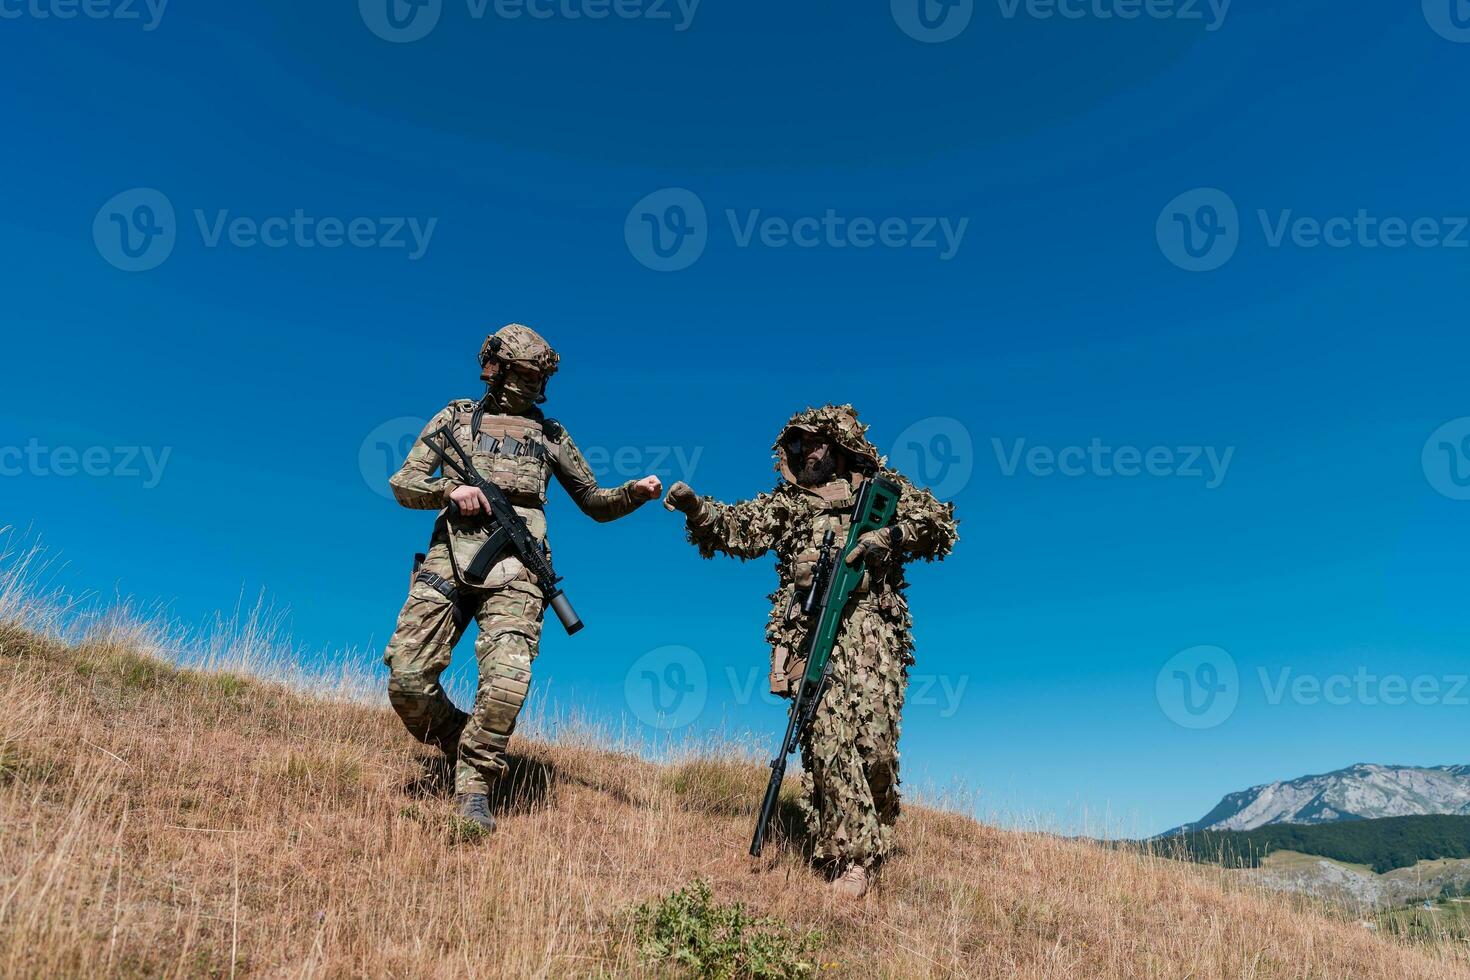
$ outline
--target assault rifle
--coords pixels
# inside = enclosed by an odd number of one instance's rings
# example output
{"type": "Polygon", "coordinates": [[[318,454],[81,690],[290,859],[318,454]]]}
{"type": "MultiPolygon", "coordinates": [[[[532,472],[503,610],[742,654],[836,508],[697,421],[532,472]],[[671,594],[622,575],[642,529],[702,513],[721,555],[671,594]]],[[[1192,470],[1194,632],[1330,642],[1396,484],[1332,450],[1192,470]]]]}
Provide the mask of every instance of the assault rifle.
{"type": "MultiPolygon", "coordinates": [[[[555,573],[544,549],[531,533],[524,520],[515,510],[499,486],[483,477],[448,427],[443,426],[424,438],[425,444],[439,456],[443,469],[464,485],[478,487],[490,504],[489,514],[483,519],[490,531],[489,538],[461,573],[470,585],[483,582],[492,567],[511,550],[534,576],[546,599],[569,635],[577,633],[584,625],[557,583],[561,580],[555,573]]],[[[448,511],[456,517],[460,516],[459,506],[451,501],[448,511]]]]}
{"type": "Polygon", "coordinates": [[[839,554],[832,554],[833,533],[829,530],[826,534],[811,589],[803,603],[803,611],[817,614],[806,639],[806,666],[802,681],[790,708],[787,726],[776,756],[770,764],[771,774],[750,849],[751,856],[760,856],[784,777],[789,755],[796,750],[812,719],[824,693],[830,676],[832,652],[842,625],[847,603],[865,573],[863,565],[849,566],[845,560],[864,533],[886,527],[896,514],[900,491],[896,483],[881,477],[873,477],[864,482],[854,505],[852,522],[845,545],[839,554]]]}

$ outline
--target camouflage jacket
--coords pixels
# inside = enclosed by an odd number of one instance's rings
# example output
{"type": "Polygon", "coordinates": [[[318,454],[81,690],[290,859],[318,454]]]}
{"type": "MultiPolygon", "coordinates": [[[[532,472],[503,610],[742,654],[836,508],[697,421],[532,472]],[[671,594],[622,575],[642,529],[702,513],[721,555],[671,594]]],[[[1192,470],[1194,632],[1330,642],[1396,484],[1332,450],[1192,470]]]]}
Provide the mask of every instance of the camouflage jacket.
{"type": "MultiPolygon", "coordinates": [[[[508,460],[502,465],[486,464],[479,449],[482,441],[471,438],[470,423],[476,403],[469,399],[452,402],[429,421],[401,468],[389,480],[396,499],[405,507],[420,509],[438,509],[447,505],[449,493],[458,485],[439,473],[439,458],[424,444],[424,437],[448,424],[463,447],[476,446],[475,461],[482,474],[502,487],[518,507],[536,508],[544,504],[547,483],[553,474],[575,504],[587,515],[600,522],[612,521],[634,511],[644,502],[632,494],[632,479],[615,488],[600,488],[590,466],[566,430],[557,421],[544,418],[539,411],[523,417],[530,437],[521,441],[541,448],[524,458],[530,462],[508,460]]],[[[481,436],[493,421],[522,417],[486,415],[481,424],[481,436]]]]}
{"type": "Polygon", "coordinates": [[[706,559],[720,553],[747,560],[775,552],[779,586],[768,598],[773,603],[765,636],[773,648],[772,690],[785,694],[781,676],[799,674],[800,663],[790,653],[801,648],[811,617],[801,614],[800,599],[810,587],[824,534],[831,529],[839,548],[846,542],[857,478],[839,478],[820,488],[799,486],[783,459],[780,447],[786,433],[795,426],[830,436],[857,461],[900,486],[901,495],[894,523],[901,535],[901,545],[886,563],[867,571],[856,594],[857,604],[889,621],[902,641],[901,660],[911,662],[908,632],[912,625],[904,593],[908,584],[904,574],[904,563],[917,559],[942,560],[950,553],[960,537],[952,503],[943,503],[884,464],[850,405],[805,410],[790,419],[773,449],[782,478],[770,492],[730,505],[706,497],[700,515],[691,515],[685,523],[688,537],[706,559]]]}

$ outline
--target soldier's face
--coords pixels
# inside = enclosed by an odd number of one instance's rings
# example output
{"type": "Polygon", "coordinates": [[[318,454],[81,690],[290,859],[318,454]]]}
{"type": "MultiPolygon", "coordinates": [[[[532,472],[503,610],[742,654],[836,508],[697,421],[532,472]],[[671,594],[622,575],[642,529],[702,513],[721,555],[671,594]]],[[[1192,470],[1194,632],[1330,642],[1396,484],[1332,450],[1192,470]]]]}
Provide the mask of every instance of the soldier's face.
{"type": "Polygon", "coordinates": [[[786,441],[786,448],[792,469],[802,485],[813,485],[828,482],[837,471],[838,450],[830,440],[797,429],[789,435],[786,441]]]}
{"type": "Polygon", "coordinates": [[[513,364],[501,364],[498,377],[500,382],[500,398],[503,408],[511,412],[523,412],[535,405],[543,390],[543,378],[539,372],[513,364]]]}

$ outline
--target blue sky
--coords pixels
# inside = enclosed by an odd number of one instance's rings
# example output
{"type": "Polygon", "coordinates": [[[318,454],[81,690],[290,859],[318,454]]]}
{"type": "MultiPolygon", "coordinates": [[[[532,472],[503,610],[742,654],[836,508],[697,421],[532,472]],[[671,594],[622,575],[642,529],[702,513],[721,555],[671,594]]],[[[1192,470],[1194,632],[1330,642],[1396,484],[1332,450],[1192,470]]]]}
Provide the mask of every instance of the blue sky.
{"type": "MultiPolygon", "coordinates": [[[[951,561],[912,570],[919,661],[901,747],[910,785],[968,787],[979,810],[1003,820],[1151,832],[1204,814],[1227,790],[1359,762],[1464,763],[1470,609],[1463,600],[1470,464],[1464,297],[1470,258],[1461,102],[1470,16],[1463,3],[1246,5],[1004,2],[795,9],[781,4],[442,1],[387,21],[386,0],[306,5],[102,4],[68,20],[55,0],[2,0],[5,154],[0,157],[6,383],[0,401],[0,523],[31,529],[66,560],[65,586],[162,603],[188,623],[264,589],[289,615],[295,641],[325,657],[382,648],[431,518],[392,505],[383,482],[410,423],[477,389],[474,354],[488,329],[516,319],[540,328],[565,356],[548,404],[611,482],[652,469],[729,500],[770,487],[768,446],[787,415],[811,403],[854,401],[893,460],[956,500],[964,537],[951,561]]],[[[559,569],[589,629],[572,639],[549,628],[535,677],[556,705],[657,735],[656,699],[677,738],[717,731],[774,741],[782,712],[757,696],[770,562],[701,562],[661,508],[595,526],[552,490],[559,569]]]]}

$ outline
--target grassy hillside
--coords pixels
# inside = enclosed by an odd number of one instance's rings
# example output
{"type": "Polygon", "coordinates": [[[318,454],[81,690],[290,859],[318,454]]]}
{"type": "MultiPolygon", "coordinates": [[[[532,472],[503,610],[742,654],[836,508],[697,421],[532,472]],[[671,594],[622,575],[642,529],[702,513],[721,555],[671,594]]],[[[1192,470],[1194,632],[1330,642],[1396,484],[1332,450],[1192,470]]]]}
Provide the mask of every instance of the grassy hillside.
{"type": "Polygon", "coordinates": [[[802,975],[916,977],[1450,978],[1470,976],[1470,957],[1453,948],[1411,945],[1292,900],[1232,883],[1229,872],[1043,835],[1000,831],[955,814],[911,807],[899,824],[902,847],[876,893],[858,905],[838,902],[808,873],[784,829],[759,865],[744,854],[762,769],[745,761],[711,757],[664,768],[588,744],[520,742],[512,776],[495,802],[503,829],[478,840],[453,817],[446,774],[411,743],[392,714],[377,705],[308,698],[287,688],[225,671],[187,672],[140,653],[123,636],[67,644],[0,624],[0,976],[650,976],[705,975],[802,975]]]}
{"type": "Polygon", "coordinates": [[[1282,850],[1329,858],[1343,863],[1364,865],[1381,874],[1428,860],[1470,858],[1470,816],[1446,815],[1427,815],[1351,821],[1317,825],[1272,825],[1249,831],[1203,831],[1173,836],[1160,846],[1177,848],[1179,853],[1193,860],[1224,864],[1231,867],[1258,867],[1265,856],[1282,850]]]}

